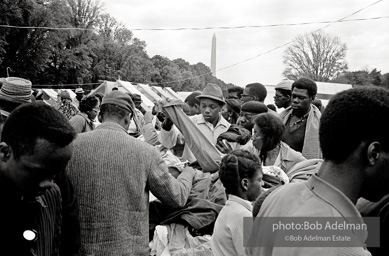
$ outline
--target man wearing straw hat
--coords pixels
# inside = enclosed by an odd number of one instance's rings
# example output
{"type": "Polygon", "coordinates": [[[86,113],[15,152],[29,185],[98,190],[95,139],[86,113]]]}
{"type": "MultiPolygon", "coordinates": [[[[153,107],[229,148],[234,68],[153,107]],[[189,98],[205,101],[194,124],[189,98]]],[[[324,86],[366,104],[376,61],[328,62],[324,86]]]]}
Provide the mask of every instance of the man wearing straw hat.
{"type": "Polygon", "coordinates": [[[84,92],[85,93],[83,89],[81,88],[76,88],[75,91],[76,97],[74,98],[74,102],[73,102],[76,107],[78,108],[80,103],[84,96],[84,92]]]}
{"type": "Polygon", "coordinates": [[[22,78],[14,77],[8,77],[3,80],[3,84],[0,90],[0,103],[1,113],[5,118],[8,117],[9,113],[15,109],[15,108],[24,103],[31,103],[32,87],[32,83],[28,80],[22,78]]]}
{"type": "MultiPolygon", "coordinates": [[[[216,145],[219,135],[227,131],[230,126],[230,123],[224,119],[220,112],[225,103],[225,102],[221,88],[217,84],[208,83],[200,95],[195,98],[200,99],[200,108],[201,114],[196,115],[189,117],[192,122],[196,124],[199,129],[212,144],[216,145]]],[[[180,133],[178,129],[173,124],[170,118],[166,118],[162,126],[160,136],[161,144],[167,148],[173,148],[177,143],[177,139],[180,133]]],[[[197,160],[186,144],[185,146],[182,157],[191,163],[197,160]]]]}

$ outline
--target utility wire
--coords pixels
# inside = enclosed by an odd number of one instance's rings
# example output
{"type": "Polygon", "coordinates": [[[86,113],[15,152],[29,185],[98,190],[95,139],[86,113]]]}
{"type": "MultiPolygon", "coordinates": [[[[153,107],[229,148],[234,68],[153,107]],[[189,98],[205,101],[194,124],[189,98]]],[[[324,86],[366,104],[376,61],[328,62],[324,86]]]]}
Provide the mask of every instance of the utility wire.
{"type": "MultiPolygon", "coordinates": [[[[384,0],[379,0],[367,6],[356,11],[349,15],[335,21],[321,28],[315,30],[303,36],[303,38],[308,37],[308,36],[326,28],[336,23],[342,22],[343,21],[349,17],[350,17],[374,5],[384,0]]],[[[221,68],[216,71],[220,71],[240,64],[251,60],[274,51],[278,49],[288,45],[294,42],[294,40],[292,40],[288,42],[278,46],[272,49],[252,57],[222,68],[221,68]]]]}
{"type": "MultiPolygon", "coordinates": [[[[272,49],[249,58],[243,60],[225,67],[215,70],[217,71],[221,71],[238,65],[248,61],[252,60],[261,56],[267,54],[283,47],[292,43],[293,43],[293,40],[278,46],[272,49]]],[[[309,33],[302,37],[307,37],[312,34],[319,31],[324,29],[336,23],[342,22],[349,17],[350,17],[374,5],[384,0],[379,0],[352,13],[351,14],[344,17],[335,21],[333,21],[329,24],[321,28],[315,30],[309,33]]],[[[160,84],[166,84],[186,81],[196,77],[199,77],[207,75],[212,73],[213,72],[209,72],[200,75],[194,76],[190,78],[172,81],[159,83],[160,84]]]]}
{"type": "MultiPolygon", "coordinates": [[[[129,30],[134,31],[171,31],[194,30],[214,30],[218,29],[227,30],[237,29],[256,28],[278,27],[297,26],[307,25],[322,24],[333,24],[334,21],[319,21],[317,22],[313,22],[291,23],[279,24],[257,25],[230,26],[210,27],[191,27],[169,28],[132,28],[134,29],[129,28],[129,30]]],[[[6,28],[25,29],[35,29],[58,30],[68,30],[91,31],[98,31],[98,29],[92,29],[76,27],[49,27],[41,26],[43,27],[29,26],[18,26],[8,25],[2,24],[0,27],[6,28]]],[[[363,21],[374,20],[385,19],[389,18],[389,16],[381,16],[379,17],[361,18],[356,19],[340,20],[334,22],[338,23],[346,22],[363,21]]]]}
{"type": "MultiPolygon", "coordinates": [[[[309,35],[324,29],[336,23],[351,21],[369,20],[376,19],[388,18],[389,16],[369,18],[359,19],[345,20],[348,18],[376,4],[384,0],[379,0],[352,13],[342,18],[335,21],[316,22],[308,23],[284,24],[264,25],[268,27],[282,26],[303,25],[324,23],[328,23],[328,25],[313,31],[302,37],[308,37],[309,35]]],[[[224,70],[251,60],[274,51],[287,45],[292,44],[293,40],[290,41],[265,52],[258,54],[255,56],[243,60],[225,67],[221,68],[216,71],[224,70]]],[[[73,29],[80,30],[95,30],[93,29],[71,28],[63,28],[41,27],[23,27],[4,25],[0,25],[0,27],[17,28],[40,29],[65,30],[69,30],[73,29]]],[[[170,81],[159,83],[150,82],[149,84],[169,84],[171,83],[187,81],[197,77],[206,76],[204,75],[212,74],[212,72],[208,72],[200,75],[193,76],[189,78],[172,81],[170,81]]],[[[178,28],[174,29],[131,29],[134,30],[176,30],[193,29],[197,30],[212,29],[210,28],[178,28]]],[[[213,29],[219,28],[224,29],[258,27],[265,27],[263,26],[242,26],[238,27],[214,27],[213,29]]],[[[65,85],[78,85],[76,84],[62,84],[65,85]]],[[[97,82],[93,84],[98,84],[97,82]]]]}

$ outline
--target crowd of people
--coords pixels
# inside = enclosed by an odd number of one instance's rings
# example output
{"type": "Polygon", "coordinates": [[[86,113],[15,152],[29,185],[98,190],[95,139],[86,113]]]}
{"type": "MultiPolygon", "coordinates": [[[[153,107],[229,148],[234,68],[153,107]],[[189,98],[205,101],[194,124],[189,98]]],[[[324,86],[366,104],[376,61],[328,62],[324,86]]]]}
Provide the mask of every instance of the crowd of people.
{"type": "Polygon", "coordinates": [[[225,94],[217,84],[207,84],[203,91],[194,91],[184,101],[169,98],[156,103],[152,111],[142,107],[142,96],[114,88],[104,94],[91,92],[87,96],[82,88],[76,88],[74,99],[67,90],[59,91],[57,103],[50,105],[32,91],[32,83],[28,80],[16,77],[1,78],[0,101],[0,187],[3,206],[0,211],[0,255],[103,255],[348,255],[389,255],[389,248],[385,243],[388,236],[389,196],[389,127],[385,121],[389,113],[389,91],[376,86],[355,88],[335,94],[325,108],[317,98],[317,84],[310,79],[284,80],[275,86],[274,105],[266,105],[267,89],[260,83],[251,83],[243,87],[233,86],[225,94]],[[337,218],[346,221],[353,216],[363,225],[363,217],[380,217],[380,247],[366,247],[367,229],[360,232],[349,230],[347,235],[363,243],[355,245],[340,244],[328,247],[324,244],[314,247],[296,243],[287,247],[279,246],[276,240],[261,244],[265,237],[281,236],[280,232],[264,233],[264,224],[257,221],[269,217],[318,218],[337,218]]]}

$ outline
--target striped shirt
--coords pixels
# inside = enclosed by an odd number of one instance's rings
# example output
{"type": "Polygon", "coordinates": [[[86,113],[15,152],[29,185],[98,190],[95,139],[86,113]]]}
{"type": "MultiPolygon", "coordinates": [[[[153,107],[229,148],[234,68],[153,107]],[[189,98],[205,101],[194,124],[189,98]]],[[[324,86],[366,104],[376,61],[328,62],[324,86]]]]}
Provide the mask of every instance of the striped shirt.
{"type": "Polygon", "coordinates": [[[61,195],[58,187],[56,186],[48,190],[42,195],[33,199],[17,198],[11,193],[12,189],[4,182],[0,182],[0,191],[2,206],[0,212],[0,239],[1,243],[0,250],[0,255],[4,256],[13,255],[21,256],[28,255],[50,256],[59,255],[59,248],[60,242],[59,240],[62,220],[61,215],[62,206],[61,205],[61,195]],[[23,236],[23,232],[27,230],[34,230],[37,237],[36,241],[27,241],[23,236]]]}

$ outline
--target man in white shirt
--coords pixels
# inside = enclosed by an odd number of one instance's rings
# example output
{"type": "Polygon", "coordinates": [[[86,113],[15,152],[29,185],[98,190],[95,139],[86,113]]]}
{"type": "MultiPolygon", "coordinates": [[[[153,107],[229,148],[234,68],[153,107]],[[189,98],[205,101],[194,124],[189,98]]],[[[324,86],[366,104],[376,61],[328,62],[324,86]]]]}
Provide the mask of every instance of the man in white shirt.
{"type": "MultiPolygon", "coordinates": [[[[222,91],[218,85],[209,83],[204,89],[200,95],[195,98],[200,99],[200,108],[201,114],[189,117],[192,122],[196,124],[199,129],[212,144],[215,145],[217,141],[218,136],[228,130],[230,123],[223,118],[220,112],[225,103],[222,91]]],[[[173,124],[170,118],[166,118],[161,128],[160,136],[161,144],[167,148],[172,148],[180,143],[179,138],[180,132],[173,124]]],[[[186,144],[185,146],[182,157],[191,163],[197,160],[186,144]]]]}

